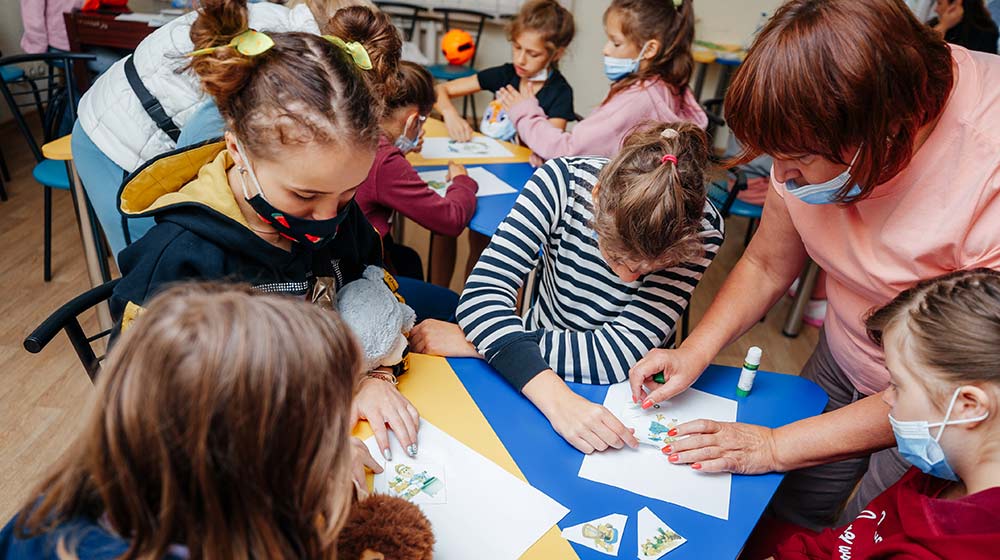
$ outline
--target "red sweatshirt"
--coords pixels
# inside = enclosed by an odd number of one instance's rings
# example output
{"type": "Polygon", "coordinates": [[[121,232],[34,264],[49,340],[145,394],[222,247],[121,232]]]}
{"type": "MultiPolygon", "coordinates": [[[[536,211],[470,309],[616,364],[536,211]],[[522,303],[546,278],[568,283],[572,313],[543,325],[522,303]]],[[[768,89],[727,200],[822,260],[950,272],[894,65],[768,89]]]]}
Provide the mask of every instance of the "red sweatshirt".
{"type": "Polygon", "coordinates": [[[359,186],[355,199],[364,214],[375,229],[384,237],[392,232],[388,221],[394,210],[435,233],[455,237],[461,234],[471,220],[476,208],[477,183],[467,176],[456,176],[447,191],[446,196],[442,197],[428,187],[398,148],[387,138],[382,136],[372,168],[367,179],[359,186]]]}
{"type": "Polygon", "coordinates": [[[774,556],[776,560],[853,560],[889,558],[913,560],[936,559],[972,560],[1000,558],[1000,486],[958,499],[946,500],[936,498],[951,482],[925,475],[913,467],[901,480],[874,499],[850,525],[817,533],[803,532],[793,535],[778,546],[774,556]]]}

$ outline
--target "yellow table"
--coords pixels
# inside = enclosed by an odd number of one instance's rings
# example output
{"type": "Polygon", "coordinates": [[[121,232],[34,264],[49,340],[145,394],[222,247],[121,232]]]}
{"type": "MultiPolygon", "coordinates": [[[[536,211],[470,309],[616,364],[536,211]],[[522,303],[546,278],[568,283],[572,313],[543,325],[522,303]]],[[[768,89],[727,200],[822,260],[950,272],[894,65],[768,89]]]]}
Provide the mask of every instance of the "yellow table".
{"type": "MultiPolygon", "coordinates": [[[[102,241],[95,238],[88,207],[87,198],[73,162],[71,146],[71,135],[67,135],[42,146],[43,157],[53,160],[66,162],[68,175],[71,179],[71,188],[77,201],[76,208],[78,215],[78,221],[89,278],[92,288],[102,284],[104,280],[96,244],[102,241]]],[[[96,306],[99,324],[102,330],[109,329],[113,325],[106,302],[96,306]]]]}
{"type": "MultiPolygon", "coordinates": [[[[522,480],[526,480],[521,472],[463,385],[444,358],[415,354],[411,354],[410,371],[399,379],[399,389],[413,404],[425,419],[522,480]]],[[[521,557],[531,560],[571,559],[578,557],[568,542],[562,538],[558,527],[554,526],[521,557]]],[[[355,431],[357,437],[366,438],[372,435],[367,423],[361,423],[355,431]]]]}
{"type": "MultiPolygon", "coordinates": [[[[526,147],[507,142],[500,141],[502,145],[513,153],[513,157],[499,158],[451,158],[451,161],[468,165],[504,163],[519,163],[528,162],[532,151],[526,147]]],[[[447,137],[448,133],[443,121],[433,118],[428,118],[424,124],[425,137],[447,137]]],[[[407,155],[408,160],[414,167],[448,165],[449,159],[424,159],[419,152],[414,152],[407,155]]],[[[475,133],[474,137],[483,137],[482,133],[475,133]]]]}

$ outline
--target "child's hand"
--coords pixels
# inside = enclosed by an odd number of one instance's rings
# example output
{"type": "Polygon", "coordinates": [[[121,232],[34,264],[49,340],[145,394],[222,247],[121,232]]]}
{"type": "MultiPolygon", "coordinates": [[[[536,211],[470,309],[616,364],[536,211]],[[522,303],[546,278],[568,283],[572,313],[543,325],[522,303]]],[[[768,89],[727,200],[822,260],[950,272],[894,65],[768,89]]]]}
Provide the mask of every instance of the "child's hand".
{"type": "Polygon", "coordinates": [[[611,447],[619,449],[627,445],[635,449],[639,444],[632,431],[604,407],[587,400],[570,390],[566,383],[551,370],[544,370],[525,385],[522,391],[546,416],[557,433],[577,449],[587,454],[597,451],[603,451],[611,447]]]}
{"type": "Polygon", "coordinates": [[[535,97],[530,88],[523,88],[520,90],[508,85],[497,91],[497,98],[508,112],[510,111],[513,106],[525,100],[530,99],[535,97]]]}
{"type": "Polygon", "coordinates": [[[384,470],[372,456],[364,442],[358,438],[352,436],[351,441],[352,463],[352,472],[354,481],[358,483],[362,488],[366,488],[367,483],[366,478],[366,469],[370,469],[376,474],[380,473],[384,470]]]}
{"type": "Polygon", "coordinates": [[[445,180],[449,181],[453,180],[456,176],[467,175],[467,171],[464,165],[457,163],[453,161],[448,161],[448,173],[445,180]]]}
{"type": "Polygon", "coordinates": [[[367,420],[372,428],[379,447],[387,460],[391,460],[387,427],[394,432],[401,445],[413,457],[417,452],[417,435],[420,419],[418,411],[398,390],[393,384],[381,379],[369,377],[362,381],[354,403],[355,418],[367,420]]]}
{"type": "Polygon", "coordinates": [[[449,137],[458,142],[467,142],[471,140],[473,136],[473,132],[472,128],[467,121],[456,114],[452,116],[445,115],[444,120],[449,137]]]}
{"type": "Polygon", "coordinates": [[[431,319],[426,319],[412,329],[409,337],[410,349],[416,353],[453,357],[481,357],[475,347],[467,341],[464,333],[457,324],[431,319]]]}

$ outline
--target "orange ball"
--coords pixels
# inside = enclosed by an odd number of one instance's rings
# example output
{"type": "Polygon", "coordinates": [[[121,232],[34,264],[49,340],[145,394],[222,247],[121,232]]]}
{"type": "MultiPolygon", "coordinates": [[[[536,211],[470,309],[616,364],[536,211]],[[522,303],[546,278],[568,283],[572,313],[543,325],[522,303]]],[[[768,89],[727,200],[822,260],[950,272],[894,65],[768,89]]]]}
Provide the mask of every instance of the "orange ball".
{"type": "Polygon", "coordinates": [[[475,52],[475,44],[472,36],[466,31],[459,29],[451,29],[443,37],[441,43],[441,50],[446,59],[450,64],[457,65],[462,65],[468,63],[472,58],[475,52]]]}

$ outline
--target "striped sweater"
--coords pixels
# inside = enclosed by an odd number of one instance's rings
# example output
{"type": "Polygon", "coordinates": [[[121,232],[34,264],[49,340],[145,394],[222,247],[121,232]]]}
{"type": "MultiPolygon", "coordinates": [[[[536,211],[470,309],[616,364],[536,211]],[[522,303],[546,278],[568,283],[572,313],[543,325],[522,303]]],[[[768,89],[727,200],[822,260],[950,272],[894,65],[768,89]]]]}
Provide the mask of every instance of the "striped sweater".
{"type": "Polygon", "coordinates": [[[632,283],[623,283],[602,258],[592,226],[592,189],[607,158],[571,157],[551,160],[535,172],[470,275],[457,310],[458,321],[467,337],[490,364],[519,390],[540,372],[551,368],[567,381],[609,385],[627,379],[630,367],[650,350],[665,345],[695,288],[723,242],[723,219],[710,202],[706,202],[701,234],[706,254],[695,261],[647,275],[632,283]],[[523,319],[515,312],[518,290],[541,259],[537,298],[523,319]]]}

